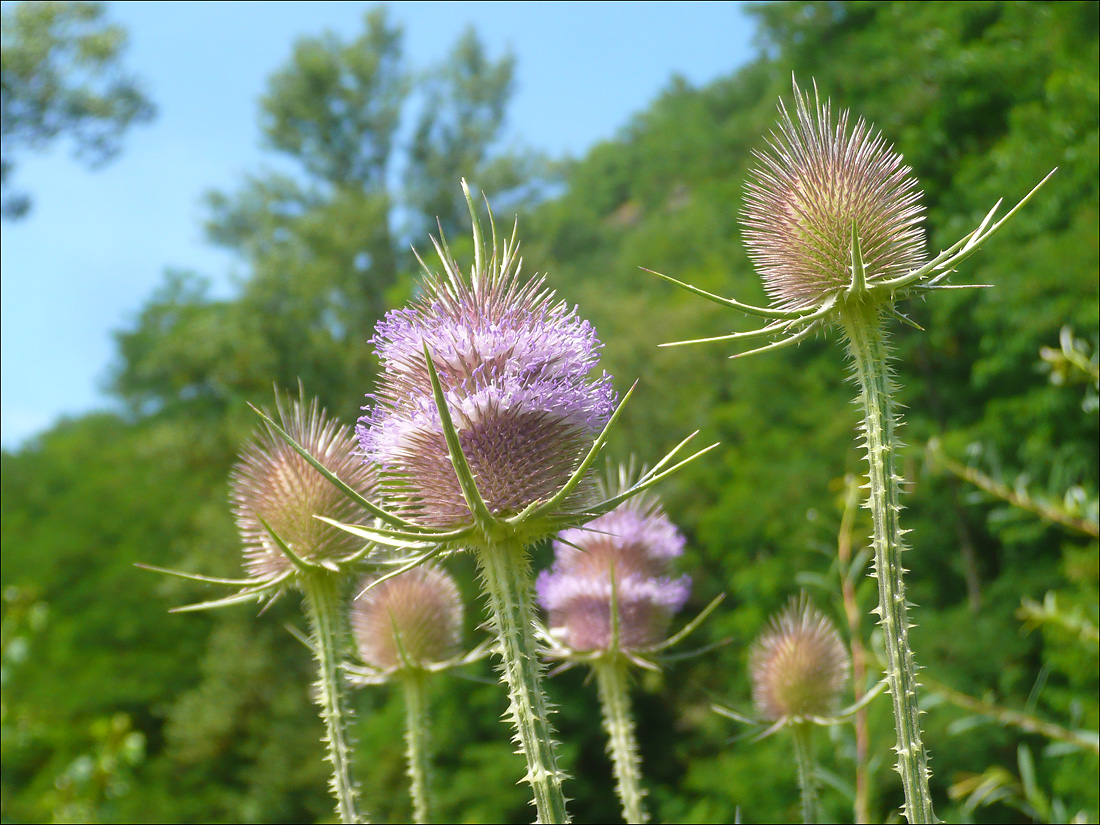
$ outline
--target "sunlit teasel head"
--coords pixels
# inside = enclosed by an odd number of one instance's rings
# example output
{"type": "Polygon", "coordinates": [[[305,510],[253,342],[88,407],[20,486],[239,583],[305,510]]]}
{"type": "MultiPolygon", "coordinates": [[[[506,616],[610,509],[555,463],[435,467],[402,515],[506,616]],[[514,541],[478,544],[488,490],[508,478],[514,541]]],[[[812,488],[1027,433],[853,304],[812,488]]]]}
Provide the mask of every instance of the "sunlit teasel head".
{"type": "Polygon", "coordinates": [[[825,716],[836,709],[847,681],[849,668],[848,652],[833,625],[804,596],[792,599],[787,608],[771,620],[768,627],[755,643],[750,654],[750,673],[753,684],[753,696],[757,711],[763,719],[775,721],[787,717],[825,716]]]}
{"type": "Polygon", "coordinates": [[[423,565],[385,581],[370,590],[352,604],[351,624],[361,659],[368,665],[380,671],[392,671],[441,663],[454,657],[458,651],[463,622],[463,610],[460,594],[454,581],[446,572],[432,565],[423,565]]]}
{"type": "MultiPolygon", "coordinates": [[[[448,527],[470,522],[471,514],[449,455],[425,360],[425,344],[430,351],[464,454],[490,513],[507,517],[537,500],[550,498],[569,479],[614,408],[615,396],[608,374],[594,374],[601,345],[592,326],[545,287],[542,278],[520,279],[514,239],[486,261],[479,256],[471,277],[464,277],[444,246],[437,245],[445,274],[427,276],[421,294],[409,308],[389,312],[377,327],[373,340],[382,365],[382,379],[367,414],[359,421],[358,434],[366,457],[384,469],[386,490],[403,515],[432,527],[448,527]]],[[[568,508],[579,508],[591,490],[582,484],[568,508]]]]}
{"type": "Polygon", "coordinates": [[[564,529],[554,543],[555,560],[551,569],[541,573],[537,581],[538,598],[548,615],[551,631],[566,648],[576,651],[610,651],[613,645],[612,598],[618,609],[618,650],[643,651],[662,642],[672,615],[682,608],[690,592],[690,577],[671,578],[668,574],[671,561],[683,553],[684,537],[663,512],[655,496],[641,494],[580,528],[564,529]]]}
{"type": "MultiPolygon", "coordinates": [[[[293,564],[273,540],[263,521],[303,560],[321,563],[337,561],[362,549],[363,540],[317,519],[317,515],[352,524],[362,523],[365,515],[265,423],[241,453],[231,475],[231,503],[245,547],[245,566],[251,576],[261,581],[285,574],[293,564]]],[[[316,402],[294,401],[278,404],[279,424],[292,438],[334,474],[365,496],[373,490],[375,479],[373,467],[363,463],[352,430],[327,417],[316,402]]]]}
{"type": "Polygon", "coordinates": [[[901,156],[861,118],[849,127],[849,111],[842,111],[834,123],[830,102],[812,101],[795,86],[795,117],[780,103],[781,121],[769,140],[770,151],[754,153],[759,163],[749,176],[741,218],[746,246],[774,305],[782,309],[803,309],[820,306],[828,297],[846,290],[852,282],[853,230],[861,247],[867,285],[903,276],[922,265],[924,255],[923,208],[917,182],[901,156]]]}

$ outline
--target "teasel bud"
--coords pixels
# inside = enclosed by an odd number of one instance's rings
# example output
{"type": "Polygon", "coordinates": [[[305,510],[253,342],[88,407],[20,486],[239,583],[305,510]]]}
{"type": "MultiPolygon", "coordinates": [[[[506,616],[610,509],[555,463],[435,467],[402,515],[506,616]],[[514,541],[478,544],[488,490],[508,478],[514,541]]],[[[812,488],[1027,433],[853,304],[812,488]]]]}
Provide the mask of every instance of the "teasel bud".
{"type": "Polygon", "coordinates": [[[924,263],[924,209],[918,184],[901,155],[861,118],[850,129],[847,109],[834,122],[829,101],[813,103],[795,86],[795,115],[793,119],[781,101],[778,131],[771,134],[769,152],[754,152],[758,165],[749,173],[741,219],[745,244],[773,305],[790,311],[820,306],[829,297],[848,289],[852,282],[852,256],[853,234],[859,239],[868,286],[905,275],[924,263]]]}
{"type": "Polygon", "coordinates": [[[551,569],[541,573],[537,581],[538,598],[548,615],[551,631],[565,647],[577,651],[611,651],[613,643],[612,599],[618,607],[618,649],[628,651],[644,650],[662,642],[672,616],[684,606],[690,592],[690,577],[671,578],[668,574],[671,560],[683,553],[684,537],[663,512],[655,496],[641,494],[580,528],[564,529],[554,543],[555,560],[551,569]]]}
{"type": "Polygon", "coordinates": [[[849,668],[848,651],[832,624],[804,595],[792,599],[786,609],[772,619],[767,628],[754,644],[750,656],[750,673],[753,684],[753,698],[759,715],[765,720],[774,721],[785,718],[825,716],[835,710],[847,683],[849,668]]]}
{"type": "MultiPolygon", "coordinates": [[[[362,550],[363,540],[317,519],[317,515],[352,524],[366,523],[369,518],[265,423],[241,453],[231,475],[231,504],[244,545],[245,567],[250,576],[260,581],[282,576],[293,564],[274,542],[264,520],[299,558],[326,566],[362,550]]],[[[277,403],[278,423],[289,435],[327,469],[361,494],[368,495],[374,489],[376,476],[373,468],[358,455],[358,444],[351,430],[326,416],[316,399],[307,404],[304,399],[277,403]]]]}
{"type": "MultiPolygon", "coordinates": [[[[438,567],[426,564],[389,579],[370,589],[352,604],[351,623],[360,656],[364,663],[380,671],[388,672],[440,663],[453,658],[458,652],[463,623],[463,607],[458,589],[451,576],[438,567]]],[[[369,578],[364,584],[364,588],[371,583],[369,578]]]]}
{"type": "MultiPolygon", "coordinates": [[[[447,277],[428,276],[420,296],[409,308],[389,312],[377,327],[372,341],[382,364],[380,385],[367,414],[359,422],[358,433],[365,455],[384,470],[384,490],[402,515],[432,527],[449,527],[471,522],[471,513],[450,459],[425,360],[425,346],[430,353],[464,454],[489,511],[498,517],[516,513],[535,501],[550,499],[569,479],[614,408],[616,397],[607,373],[592,377],[601,345],[592,326],[545,288],[543,279],[521,280],[513,245],[508,246],[487,277],[478,270],[467,280],[441,249],[447,277]]],[[[593,487],[581,484],[565,509],[581,509],[593,487]]]]}

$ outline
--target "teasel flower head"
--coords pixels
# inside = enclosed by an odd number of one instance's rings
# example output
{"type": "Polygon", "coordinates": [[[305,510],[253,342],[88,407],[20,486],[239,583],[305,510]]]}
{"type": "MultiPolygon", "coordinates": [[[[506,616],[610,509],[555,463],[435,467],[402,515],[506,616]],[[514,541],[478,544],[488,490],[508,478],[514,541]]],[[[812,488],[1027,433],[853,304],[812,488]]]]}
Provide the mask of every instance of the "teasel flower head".
{"type": "MultiPolygon", "coordinates": [[[[330,568],[363,551],[364,540],[315,518],[320,515],[343,523],[362,524],[369,518],[304,459],[266,422],[258,429],[252,441],[244,447],[231,475],[230,501],[244,545],[246,571],[257,581],[281,578],[293,572],[293,561],[279,545],[279,539],[301,560],[330,568]]],[[[315,398],[308,403],[303,399],[276,402],[280,427],[334,475],[365,496],[373,492],[376,473],[358,454],[358,444],[351,429],[326,416],[315,398]]]]}
{"type": "Polygon", "coordinates": [[[451,576],[435,565],[425,564],[382,582],[378,587],[372,588],[352,604],[351,623],[360,657],[365,664],[378,671],[388,672],[443,663],[454,658],[458,652],[463,623],[463,610],[460,592],[451,576]]]}
{"type": "MultiPolygon", "coordinates": [[[[608,374],[596,372],[601,345],[592,326],[546,288],[542,278],[522,279],[514,242],[484,266],[479,259],[470,278],[464,277],[445,246],[437,244],[444,275],[428,274],[421,294],[409,308],[389,312],[377,327],[372,341],[382,364],[382,377],[371,406],[357,430],[365,456],[383,468],[385,489],[403,516],[433,527],[452,527],[471,521],[471,513],[449,454],[426,363],[425,348],[430,353],[462,450],[487,508],[495,516],[514,514],[535,501],[549,499],[565,484],[612,413],[616,399],[608,374]]],[[[582,485],[569,505],[578,509],[591,488],[582,485]]]]}
{"type": "Polygon", "coordinates": [[[536,584],[539,601],[548,614],[551,635],[570,651],[646,651],[664,640],[671,617],[682,608],[690,592],[690,576],[670,577],[670,563],[683,552],[685,538],[665,514],[655,496],[642,493],[583,526],[562,531],[554,543],[555,559],[551,569],[541,572],[536,584]],[[613,603],[618,608],[613,619],[613,603]]]}
{"type": "Polygon", "coordinates": [[[750,654],[750,673],[753,684],[754,703],[761,718],[772,721],[788,718],[827,716],[836,709],[848,679],[849,659],[847,649],[832,624],[804,595],[791,599],[787,608],[773,618],[766,629],[754,644],[750,654]]]}
{"type": "Polygon", "coordinates": [[[829,101],[811,100],[796,87],[794,117],[780,101],[780,123],[769,139],[770,151],[755,153],[757,164],[750,174],[741,219],[747,249],[774,307],[797,310],[820,307],[826,300],[847,290],[852,282],[852,256],[853,234],[858,238],[868,287],[900,277],[919,267],[925,258],[924,213],[917,181],[899,153],[862,118],[850,125],[847,109],[834,119],[829,101]]]}

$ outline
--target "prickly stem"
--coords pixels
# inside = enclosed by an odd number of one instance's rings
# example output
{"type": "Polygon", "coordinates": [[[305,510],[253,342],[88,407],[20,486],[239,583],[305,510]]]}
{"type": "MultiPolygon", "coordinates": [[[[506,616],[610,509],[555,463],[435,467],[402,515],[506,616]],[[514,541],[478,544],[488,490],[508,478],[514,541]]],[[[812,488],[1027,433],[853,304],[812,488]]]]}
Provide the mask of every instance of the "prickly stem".
{"type": "Polygon", "coordinates": [[[609,738],[607,749],[612,759],[618,794],[622,803],[624,820],[631,825],[648,822],[649,818],[643,803],[644,791],[641,784],[641,764],[627,687],[625,663],[618,657],[611,656],[593,663],[602,710],[604,728],[609,738]]]}
{"type": "Polygon", "coordinates": [[[351,717],[344,701],[340,669],[340,654],[341,640],[345,638],[343,605],[340,598],[339,577],[327,571],[312,571],[300,578],[306,612],[312,632],[312,646],[318,666],[317,699],[326,729],[325,741],[328,759],[333,770],[330,786],[337,803],[336,809],[342,823],[367,822],[356,811],[357,792],[351,776],[350,755],[346,732],[351,717]]]}
{"type": "Polygon", "coordinates": [[[489,543],[477,549],[477,557],[490,603],[492,624],[500,644],[502,678],[508,688],[510,697],[509,714],[515,730],[514,739],[526,759],[528,771],[525,778],[532,788],[538,823],[564,823],[569,821],[562,785],[564,776],[558,767],[554,732],[549,720],[548,705],[542,686],[543,671],[534,634],[534,618],[532,602],[532,575],[527,549],[517,542],[505,540],[489,543]]]}
{"type": "Polygon", "coordinates": [[[803,822],[809,824],[817,822],[818,814],[818,806],[814,772],[810,725],[805,723],[797,723],[791,726],[798,770],[798,775],[801,794],[801,805],[803,822]]]}
{"type": "Polygon", "coordinates": [[[410,790],[413,806],[414,821],[420,825],[430,822],[429,782],[430,766],[430,737],[428,720],[425,675],[421,672],[411,671],[404,674],[401,678],[406,711],[406,738],[407,770],[410,781],[410,790]]]}
{"type": "Polygon", "coordinates": [[[878,586],[880,623],[884,632],[888,683],[893,702],[897,740],[897,770],[901,776],[905,797],[904,814],[909,824],[935,822],[928,782],[928,758],[921,740],[915,664],[908,636],[910,625],[904,587],[901,554],[904,548],[899,520],[900,494],[897,455],[900,443],[897,433],[898,421],[892,398],[893,389],[889,368],[889,353],[879,309],[869,302],[849,301],[842,308],[841,317],[861,397],[869,472],[869,506],[874,524],[872,539],[875,556],[875,574],[878,586]]]}

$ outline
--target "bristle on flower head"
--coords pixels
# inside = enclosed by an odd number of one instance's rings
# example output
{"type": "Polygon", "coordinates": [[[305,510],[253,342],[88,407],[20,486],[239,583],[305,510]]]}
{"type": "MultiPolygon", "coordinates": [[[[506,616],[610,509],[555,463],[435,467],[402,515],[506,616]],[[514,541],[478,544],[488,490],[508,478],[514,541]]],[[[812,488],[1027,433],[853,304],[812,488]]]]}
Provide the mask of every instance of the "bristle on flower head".
{"type": "MultiPolygon", "coordinates": [[[[425,361],[424,346],[430,351],[464,453],[485,503],[496,516],[517,512],[536,500],[550,498],[570,477],[596,434],[609,419],[616,398],[607,373],[592,377],[601,345],[592,326],[544,288],[542,279],[520,280],[514,238],[477,267],[467,280],[442,248],[445,277],[429,275],[419,298],[409,308],[389,312],[377,327],[372,342],[382,363],[382,378],[372,406],[359,423],[358,433],[365,455],[384,469],[386,490],[403,514],[430,526],[447,527],[468,522],[471,516],[448,453],[425,361]]],[[[581,485],[581,497],[592,490],[581,485]]]]}
{"type": "Polygon", "coordinates": [[[787,717],[825,716],[835,709],[848,678],[849,664],[848,652],[834,627],[822,613],[815,608],[803,594],[799,599],[792,598],[787,608],[771,620],[768,627],[755,643],[750,654],[750,673],[753,684],[753,698],[758,712],[765,720],[777,720],[787,717]]]}
{"type": "Polygon", "coordinates": [[[829,101],[811,100],[794,85],[795,115],[793,119],[781,101],[778,131],[771,134],[770,151],[754,153],[758,162],[748,181],[741,218],[747,250],[774,305],[783,309],[812,308],[849,286],[852,280],[852,227],[859,239],[868,284],[901,276],[921,265],[924,255],[923,208],[917,182],[899,154],[861,118],[849,130],[849,112],[844,110],[834,125],[829,101]]]}
{"type": "Polygon", "coordinates": [[[453,580],[446,572],[432,565],[422,565],[385,581],[370,590],[352,604],[351,622],[360,656],[366,664],[383,671],[443,662],[455,655],[459,647],[463,618],[463,611],[459,591],[453,580]]]}
{"type": "Polygon", "coordinates": [[[613,639],[611,604],[613,595],[618,608],[618,648],[622,650],[643,650],[661,642],[672,615],[682,608],[690,592],[690,577],[671,578],[668,574],[671,560],[682,554],[685,540],[652,496],[639,496],[579,528],[565,529],[554,543],[555,559],[552,569],[542,572],[536,581],[539,600],[548,613],[551,630],[567,648],[578,651],[610,650],[613,639]]]}
{"type": "MultiPolygon", "coordinates": [[[[313,517],[319,515],[347,523],[360,523],[365,517],[348,499],[300,456],[278,434],[265,424],[243,449],[231,475],[231,503],[245,547],[245,568],[260,581],[283,574],[292,564],[275,543],[260,519],[264,519],[295,554],[308,561],[335,560],[359,551],[363,541],[313,517]]],[[[357,456],[357,443],[350,429],[326,417],[315,399],[309,403],[299,400],[278,403],[278,420],[283,429],[326,468],[362,494],[369,495],[375,486],[375,472],[357,456]]]]}

